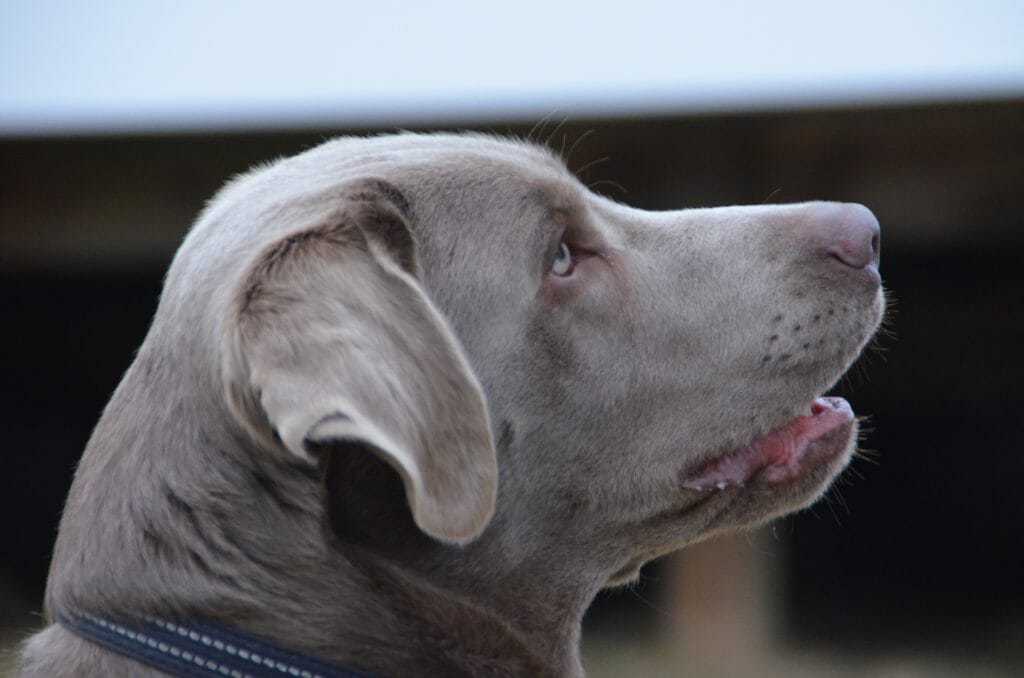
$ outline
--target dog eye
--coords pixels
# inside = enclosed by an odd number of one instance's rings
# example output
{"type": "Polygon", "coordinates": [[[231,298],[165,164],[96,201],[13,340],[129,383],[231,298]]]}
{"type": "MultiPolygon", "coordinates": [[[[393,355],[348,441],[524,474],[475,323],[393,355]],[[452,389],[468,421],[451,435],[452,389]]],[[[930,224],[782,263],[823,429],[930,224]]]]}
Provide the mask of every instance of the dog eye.
{"type": "Polygon", "coordinates": [[[551,270],[552,274],[557,276],[564,277],[569,275],[573,272],[574,266],[574,262],[571,250],[564,242],[562,242],[557,253],[552,265],[551,270]]]}

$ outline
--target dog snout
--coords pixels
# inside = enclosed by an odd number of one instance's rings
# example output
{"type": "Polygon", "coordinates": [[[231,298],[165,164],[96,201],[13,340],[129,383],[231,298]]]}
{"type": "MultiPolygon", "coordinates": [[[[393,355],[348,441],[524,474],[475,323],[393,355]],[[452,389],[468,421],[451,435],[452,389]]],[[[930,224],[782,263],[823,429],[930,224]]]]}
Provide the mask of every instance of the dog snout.
{"type": "Polygon", "coordinates": [[[880,260],[880,228],[878,220],[868,208],[856,203],[822,203],[812,205],[807,234],[814,242],[816,255],[825,259],[827,264],[841,271],[856,273],[877,284],[880,280],[878,269],[880,260]]]}

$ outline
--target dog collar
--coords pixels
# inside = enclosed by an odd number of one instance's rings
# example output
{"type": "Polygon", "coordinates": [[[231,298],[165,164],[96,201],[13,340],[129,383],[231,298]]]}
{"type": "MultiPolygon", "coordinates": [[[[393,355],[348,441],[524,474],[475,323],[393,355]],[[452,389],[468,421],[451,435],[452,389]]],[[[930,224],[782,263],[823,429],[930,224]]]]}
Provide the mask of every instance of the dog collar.
{"type": "Polygon", "coordinates": [[[58,620],[65,628],[86,640],[129,658],[174,676],[193,678],[357,678],[372,678],[369,674],[334,667],[319,660],[284,650],[237,631],[206,622],[173,623],[149,617],[143,622],[117,623],[92,615],[62,616],[58,620]]]}

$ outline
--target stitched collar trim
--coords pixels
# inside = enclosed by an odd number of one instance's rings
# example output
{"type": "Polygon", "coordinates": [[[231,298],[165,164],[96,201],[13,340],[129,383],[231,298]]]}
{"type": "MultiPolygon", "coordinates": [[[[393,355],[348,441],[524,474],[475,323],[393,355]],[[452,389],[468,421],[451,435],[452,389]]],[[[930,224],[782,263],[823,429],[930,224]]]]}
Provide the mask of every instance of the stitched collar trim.
{"type": "Polygon", "coordinates": [[[253,637],[214,624],[199,622],[180,624],[148,617],[143,622],[118,623],[92,615],[61,615],[58,620],[63,626],[82,638],[129,658],[174,676],[194,678],[373,678],[368,674],[338,668],[313,658],[283,650],[253,637]]]}

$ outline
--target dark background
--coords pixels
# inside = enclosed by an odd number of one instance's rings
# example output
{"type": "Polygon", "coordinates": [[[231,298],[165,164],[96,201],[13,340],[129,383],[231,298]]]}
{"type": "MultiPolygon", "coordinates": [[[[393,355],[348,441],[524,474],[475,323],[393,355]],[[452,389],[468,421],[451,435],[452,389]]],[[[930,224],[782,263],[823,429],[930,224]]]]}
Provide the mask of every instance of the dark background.
{"type": "MultiPolygon", "coordinates": [[[[888,652],[894,649],[979,655],[1012,665],[1024,662],[1024,444],[1020,388],[1024,326],[1024,100],[966,104],[703,117],[566,120],[550,143],[557,147],[593,130],[572,158],[574,167],[608,156],[586,173],[597,190],[641,208],[660,209],[740,203],[789,202],[815,198],[862,202],[873,209],[883,226],[882,271],[893,302],[887,333],[838,389],[869,421],[863,447],[876,451],[872,460],[856,460],[827,501],[776,526],[773,541],[784,555],[779,578],[783,632],[791,642],[838,651],[888,652]]],[[[4,415],[5,453],[0,480],[0,601],[7,593],[10,627],[35,624],[52,543],[73,468],[96,420],[147,330],[169,259],[193,218],[224,181],[255,163],[303,150],[345,130],[311,132],[0,140],[0,412],[4,415]]],[[[657,625],[659,613],[645,602],[664,594],[663,566],[654,565],[638,588],[602,596],[586,622],[594,630],[657,625]]],[[[488,131],[525,134],[530,126],[498,125],[488,131]]]]}

